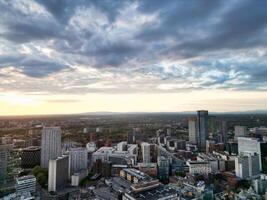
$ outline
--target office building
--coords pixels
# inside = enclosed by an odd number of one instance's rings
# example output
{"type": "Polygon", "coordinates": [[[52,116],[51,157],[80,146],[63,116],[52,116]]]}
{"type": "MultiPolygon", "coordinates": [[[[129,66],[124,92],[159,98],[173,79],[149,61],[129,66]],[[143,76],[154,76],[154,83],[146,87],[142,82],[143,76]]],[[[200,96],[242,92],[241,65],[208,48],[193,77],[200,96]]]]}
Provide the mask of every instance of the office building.
{"type": "Polygon", "coordinates": [[[161,184],[158,180],[151,177],[146,174],[145,174],[138,170],[132,168],[128,168],[126,169],[122,169],[120,172],[120,177],[114,177],[111,179],[111,183],[113,188],[117,192],[123,193],[122,199],[125,200],[149,200],[147,199],[156,200],[166,200],[170,199],[174,200],[178,200],[179,198],[176,190],[166,185],[166,186],[161,184]]]}
{"type": "Polygon", "coordinates": [[[142,154],[143,163],[149,163],[151,162],[150,155],[150,144],[145,142],[144,142],[141,144],[142,154]]]}
{"type": "Polygon", "coordinates": [[[103,163],[106,162],[111,162],[112,164],[127,165],[135,165],[137,158],[137,154],[132,154],[127,151],[117,151],[112,147],[102,147],[92,154],[92,163],[96,162],[95,161],[100,159],[103,163]]]}
{"type": "Polygon", "coordinates": [[[207,150],[206,149],[206,140],[208,137],[208,111],[204,110],[200,110],[198,111],[197,112],[197,133],[198,148],[203,151],[207,150]]]}
{"type": "Polygon", "coordinates": [[[187,165],[189,166],[189,173],[192,174],[207,175],[211,173],[212,172],[212,168],[210,162],[206,161],[187,161],[187,165]]]}
{"type": "Polygon", "coordinates": [[[267,191],[267,175],[265,174],[261,174],[259,178],[252,180],[252,185],[254,190],[257,194],[264,195],[267,191]]]}
{"type": "Polygon", "coordinates": [[[49,160],[49,164],[48,185],[48,189],[49,193],[51,191],[55,192],[59,190],[64,188],[67,185],[69,177],[69,156],[64,156],[60,157],[56,158],[58,159],[53,159],[49,160]]]}
{"type": "Polygon", "coordinates": [[[84,170],[87,169],[88,155],[86,148],[70,148],[68,154],[69,152],[70,167],[70,171],[71,175],[80,171],[80,170],[84,170]]]}
{"type": "Polygon", "coordinates": [[[238,137],[238,152],[239,156],[241,154],[248,153],[253,154],[255,153],[259,155],[260,157],[259,162],[260,170],[262,170],[261,152],[261,144],[259,140],[260,139],[254,138],[238,137]]]}
{"type": "Polygon", "coordinates": [[[31,175],[27,175],[29,176],[24,176],[16,178],[16,192],[19,193],[23,193],[27,192],[34,193],[36,190],[36,180],[35,176],[31,175]]]}
{"type": "Polygon", "coordinates": [[[169,181],[169,176],[170,166],[169,159],[165,157],[161,156],[159,156],[157,160],[158,168],[158,179],[163,182],[166,183],[169,181]]]}
{"type": "Polygon", "coordinates": [[[136,144],[131,144],[127,146],[127,150],[129,154],[133,155],[137,155],[138,153],[138,145],[136,144]]]}
{"type": "Polygon", "coordinates": [[[227,131],[228,131],[227,128],[227,122],[223,120],[221,121],[220,122],[219,131],[221,135],[221,141],[219,142],[223,142],[226,146],[227,140],[228,142],[228,138],[227,131]]]}
{"type": "Polygon", "coordinates": [[[122,169],[120,172],[120,177],[121,177],[134,184],[133,186],[132,184],[132,189],[136,192],[138,192],[146,189],[147,188],[142,188],[143,185],[143,187],[145,186],[151,188],[156,187],[160,185],[159,181],[156,179],[154,179],[148,175],[136,169],[132,168],[125,168],[127,169],[122,169]]]}
{"type": "Polygon", "coordinates": [[[217,121],[215,116],[209,116],[208,119],[208,136],[210,136],[214,137],[217,133],[217,121]]]}
{"type": "Polygon", "coordinates": [[[129,131],[127,135],[127,143],[130,144],[134,144],[138,141],[143,141],[143,135],[141,131],[141,129],[137,128],[133,128],[133,130],[129,131]]]}
{"type": "Polygon", "coordinates": [[[50,159],[55,159],[61,156],[61,132],[62,132],[60,127],[44,127],[42,131],[41,158],[41,166],[47,168],[48,168],[48,164],[50,159]]]}
{"type": "Polygon", "coordinates": [[[221,156],[220,154],[211,154],[199,153],[197,157],[197,161],[202,161],[209,162],[211,166],[211,172],[214,173],[218,173],[220,171],[225,171],[225,161],[221,156]]]}
{"type": "Polygon", "coordinates": [[[235,160],[235,170],[236,176],[243,179],[247,179],[251,178],[260,174],[260,169],[259,162],[260,158],[258,154],[254,153],[256,154],[242,154],[236,157],[235,160]]]}
{"type": "Polygon", "coordinates": [[[9,159],[10,147],[9,145],[0,145],[0,186],[6,183],[7,177],[7,171],[9,159]]]}
{"type": "Polygon", "coordinates": [[[112,163],[108,161],[106,162],[104,162],[100,159],[99,159],[93,162],[93,164],[92,169],[95,174],[103,175],[101,176],[103,177],[110,177],[111,175],[111,173],[112,163]]]}
{"type": "Polygon", "coordinates": [[[238,153],[238,143],[235,141],[228,141],[226,145],[226,150],[229,154],[230,155],[237,155],[238,153]]]}
{"type": "Polygon", "coordinates": [[[117,150],[120,151],[127,151],[127,142],[125,141],[123,141],[117,144],[117,150]]]}
{"type": "Polygon", "coordinates": [[[20,151],[21,165],[22,168],[33,168],[38,165],[40,165],[41,155],[41,149],[40,147],[36,147],[32,146],[32,147],[25,148],[20,151]]]}
{"type": "Polygon", "coordinates": [[[138,167],[140,171],[152,177],[156,178],[158,174],[158,168],[157,163],[138,163],[138,167]]]}
{"type": "Polygon", "coordinates": [[[71,186],[79,186],[80,183],[82,179],[86,178],[88,174],[88,170],[82,170],[78,172],[73,174],[71,177],[71,186]]]}
{"type": "Polygon", "coordinates": [[[190,118],[188,121],[188,126],[189,138],[189,142],[193,144],[197,144],[197,122],[195,118],[190,118]]]}
{"type": "Polygon", "coordinates": [[[234,127],[234,132],[235,136],[234,134],[234,139],[237,140],[239,136],[240,137],[243,137],[247,135],[247,127],[245,126],[240,126],[238,125],[234,127]]]}
{"type": "Polygon", "coordinates": [[[164,185],[157,186],[158,187],[143,191],[135,193],[127,193],[127,192],[123,194],[123,200],[179,200],[180,198],[177,193],[177,191],[173,188],[168,187],[170,186],[164,185]]]}

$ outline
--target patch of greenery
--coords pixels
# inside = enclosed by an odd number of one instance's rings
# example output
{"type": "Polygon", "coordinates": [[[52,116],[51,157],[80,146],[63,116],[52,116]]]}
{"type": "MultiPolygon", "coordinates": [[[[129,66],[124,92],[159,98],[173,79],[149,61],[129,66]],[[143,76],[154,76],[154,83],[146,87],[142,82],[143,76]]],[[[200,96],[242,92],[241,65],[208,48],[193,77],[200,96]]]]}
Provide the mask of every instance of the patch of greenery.
{"type": "Polygon", "coordinates": [[[91,180],[90,179],[94,174],[91,172],[89,172],[87,176],[83,179],[80,181],[79,185],[82,186],[86,186],[91,180]]]}
{"type": "Polygon", "coordinates": [[[177,171],[176,174],[176,176],[185,177],[186,175],[186,173],[185,172],[181,172],[177,171]]]}
{"type": "Polygon", "coordinates": [[[48,180],[48,170],[44,168],[43,168],[40,166],[35,166],[32,171],[33,174],[36,178],[38,183],[44,188],[47,186],[48,180]]]}

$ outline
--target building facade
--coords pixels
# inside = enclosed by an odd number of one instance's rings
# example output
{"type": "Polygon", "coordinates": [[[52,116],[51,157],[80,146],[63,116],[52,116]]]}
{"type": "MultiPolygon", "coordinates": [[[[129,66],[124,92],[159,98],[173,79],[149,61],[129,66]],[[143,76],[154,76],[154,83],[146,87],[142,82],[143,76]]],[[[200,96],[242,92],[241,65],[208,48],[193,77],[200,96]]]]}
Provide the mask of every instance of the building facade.
{"type": "Polygon", "coordinates": [[[238,154],[247,154],[245,153],[253,154],[255,153],[259,155],[260,158],[259,161],[260,170],[262,170],[261,153],[261,144],[259,140],[260,139],[254,138],[238,137],[238,154]]]}
{"type": "Polygon", "coordinates": [[[237,177],[244,179],[249,179],[260,174],[260,172],[259,159],[260,159],[258,154],[244,154],[237,156],[235,159],[235,172],[237,177]]]}
{"type": "Polygon", "coordinates": [[[190,118],[188,121],[188,126],[189,138],[189,142],[193,144],[197,144],[197,122],[195,118],[190,118]]]}
{"type": "Polygon", "coordinates": [[[16,179],[16,192],[19,193],[23,193],[27,192],[34,193],[36,190],[36,178],[32,175],[27,175],[29,176],[24,176],[17,178],[16,179]]]}
{"type": "Polygon", "coordinates": [[[65,188],[63,187],[67,184],[69,177],[69,156],[61,156],[63,157],[59,157],[56,159],[49,160],[49,168],[48,185],[48,189],[49,193],[51,191],[55,192],[59,190],[65,188]]]}
{"type": "Polygon", "coordinates": [[[246,136],[247,132],[247,127],[245,126],[240,126],[238,125],[234,127],[234,135],[235,133],[234,139],[236,140],[239,138],[237,137],[242,137],[246,136]]]}
{"type": "Polygon", "coordinates": [[[150,163],[151,159],[150,158],[150,144],[148,143],[144,142],[141,144],[142,154],[143,163],[150,163]]]}
{"type": "Polygon", "coordinates": [[[88,158],[88,154],[86,148],[70,148],[68,154],[69,152],[70,166],[70,172],[71,174],[79,172],[80,170],[84,170],[87,169],[88,158]]]}
{"type": "Polygon", "coordinates": [[[61,134],[62,132],[60,127],[44,127],[42,131],[41,151],[41,166],[45,168],[48,168],[49,160],[51,159],[55,159],[60,156],[61,156],[61,134]]]}
{"type": "Polygon", "coordinates": [[[201,110],[197,111],[197,133],[198,148],[201,150],[205,151],[206,147],[206,140],[208,137],[208,131],[209,133],[208,126],[208,111],[204,110],[201,110]]]}
{"type": "Polygon", "coordinates": [[[22,168],[32,168],[38,165],[40,165],[41,155],[41,148],[39,147],[32,147],[25,148],[20,151],[21,165],[22,168]]]}
{"type": "Polygon", "coordinates": [[[0,145],[0,186],[6,183],[7,175],[8,160],[9,156],[10,149],[9,145],[0,145]]]}

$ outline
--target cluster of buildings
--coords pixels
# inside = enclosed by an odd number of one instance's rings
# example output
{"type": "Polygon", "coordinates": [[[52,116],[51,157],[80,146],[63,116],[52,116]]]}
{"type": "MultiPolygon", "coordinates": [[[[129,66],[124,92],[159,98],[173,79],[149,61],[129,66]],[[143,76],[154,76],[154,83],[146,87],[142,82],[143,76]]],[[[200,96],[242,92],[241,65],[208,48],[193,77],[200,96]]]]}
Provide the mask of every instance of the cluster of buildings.
{"type": "Polygon", "coordinates": [[[188,128],[185,136],[181,137],[173,129],[170,125],[157,129],[153,137],[147,138],[141,128],[133,128],[127,133],[127,137],[117,143],[108,140],[102,143],[96,142],[96,134],[102,134],[107,131],[101,127],[93,128],[84,128],[81,133],[89,135],[88,140],[82,144],[72,141],[62,142],[63,132],[60,126],[51,126],[36,130],[39,134],[31,132],[29,138],[15,138],[10,135],[3,135],[0,146],[0,187],[12,182],[15,186],[15,192],[5,197],[7,199],[103,199],[139,200],[146,199],[160,200],[171,199],[175,200],[208,199],[222,200],[227,199],[265,199],[267,190],[267,177],[264,171],[267,154],[267,129],[263,127],[249,129],[245,126],[237,125],[229,128],[226,120],[212,116],[205,110],[199,110],[196,115],[188,118],[188,128]],[[32,175],[32,168],[39,166],[48,174],[42,190],[40,186],[40,177],[32,175]]]}

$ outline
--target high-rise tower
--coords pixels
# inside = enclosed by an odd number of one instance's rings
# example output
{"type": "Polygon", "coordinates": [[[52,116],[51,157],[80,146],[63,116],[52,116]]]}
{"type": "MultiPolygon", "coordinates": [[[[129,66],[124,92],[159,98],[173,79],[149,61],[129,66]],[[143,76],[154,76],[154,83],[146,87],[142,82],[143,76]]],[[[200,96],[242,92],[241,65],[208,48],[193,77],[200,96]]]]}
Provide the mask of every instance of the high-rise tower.
{"type": "Polygon", "coordinates": [[[206,110],[200,110],[198,111],[197,112],[197,129],[198,135],[197,133],[198,148],[201,150],[205,150],[206,144],[206,140],[208,137],[208,111],[206,110]]]}
{"type": "Polygon", "coordinates": [[[47,168],[48,168],[49,160],[58,158],[62,154],[61,147],[61,134],[62,132],[60,127],[44,127],[42,131],[41,152],[41,166],[47,168]]]}

